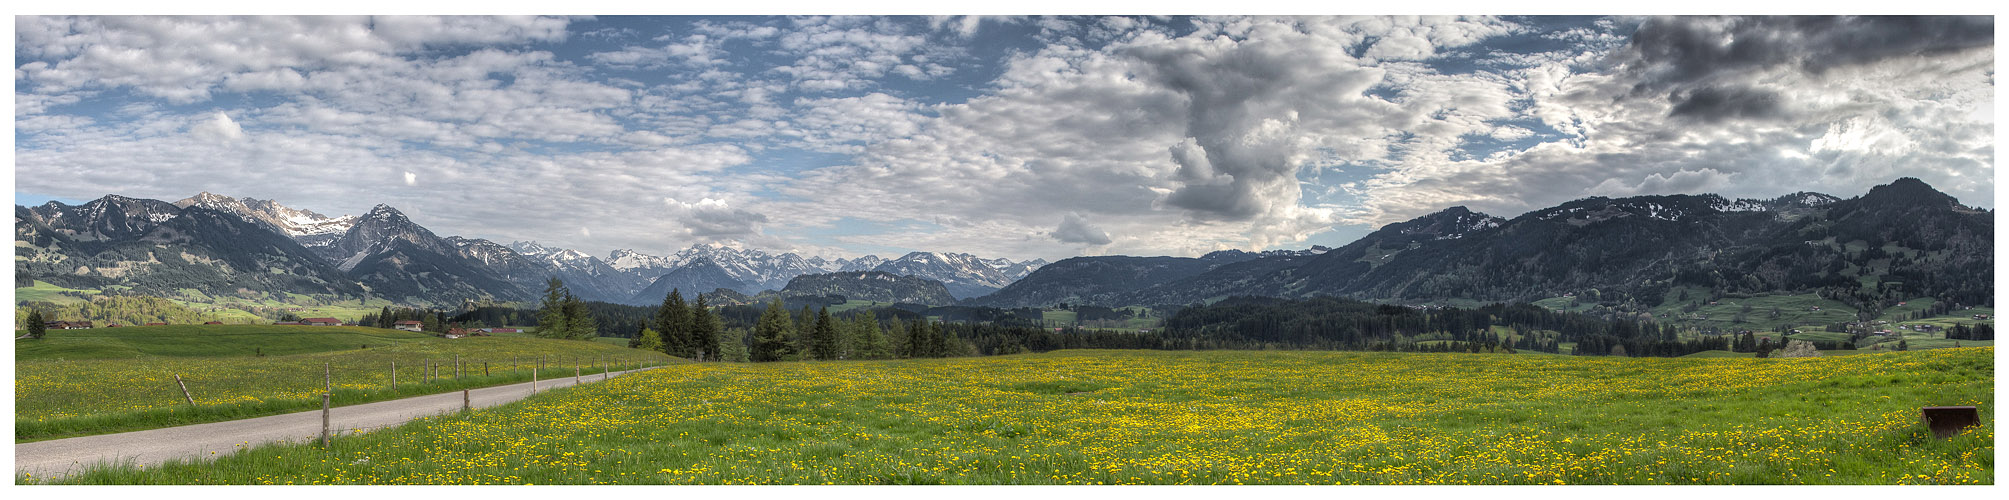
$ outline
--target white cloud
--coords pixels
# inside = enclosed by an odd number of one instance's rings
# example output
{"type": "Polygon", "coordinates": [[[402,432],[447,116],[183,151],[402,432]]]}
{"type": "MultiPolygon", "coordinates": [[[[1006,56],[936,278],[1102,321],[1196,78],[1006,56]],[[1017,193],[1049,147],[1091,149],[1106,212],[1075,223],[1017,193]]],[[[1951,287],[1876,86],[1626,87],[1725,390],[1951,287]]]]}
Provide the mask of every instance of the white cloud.
{"type": "Polygon", "coordinates": [[[242,139],[244,135],[242,128],[223,112],[219,111],[213,114],[209,120],[200,122],[190,127],[190,134],[206,140],[220,142],[227,142],[242,139]]]}
{"type": "Polygon", "coordinates": [[[415,173],[408,171],[403,173],[404,181],[407,186],[417,186],[416,180],[417,180],[415,173]]]}

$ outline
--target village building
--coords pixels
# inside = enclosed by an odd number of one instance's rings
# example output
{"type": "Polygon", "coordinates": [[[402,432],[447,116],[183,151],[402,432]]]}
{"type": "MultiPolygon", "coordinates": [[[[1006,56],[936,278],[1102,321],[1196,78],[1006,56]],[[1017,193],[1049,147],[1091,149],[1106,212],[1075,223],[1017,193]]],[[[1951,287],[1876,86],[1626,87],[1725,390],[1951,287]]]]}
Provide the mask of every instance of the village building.
{"type": "Polygon", "coordinates": [[[220,325],[224,324],[223,322],[219,321],[210,321],[203,323],[206,325],[220,325]]]}
{"type": "Polygon", "coordinates": [[[49,321],[44,324],[47,329],[62,329],[66,330],[73,329],[89,329],[94,327],[92,321],[49,321]]]}
{"type": "Polygon", "coordinates": [[[401,320],[403,321],[398,321],[393,324],[395,329],[406,331],[417,332],[421,331],[423,327],[423,322],[418,320],[401,320]]]}
{"type": "Polygon", "coordinates": [[[300,324],[310,326],[341,326],[342,322],[338,319],[332,318],[305,318],[300,321],[300,324]]]}

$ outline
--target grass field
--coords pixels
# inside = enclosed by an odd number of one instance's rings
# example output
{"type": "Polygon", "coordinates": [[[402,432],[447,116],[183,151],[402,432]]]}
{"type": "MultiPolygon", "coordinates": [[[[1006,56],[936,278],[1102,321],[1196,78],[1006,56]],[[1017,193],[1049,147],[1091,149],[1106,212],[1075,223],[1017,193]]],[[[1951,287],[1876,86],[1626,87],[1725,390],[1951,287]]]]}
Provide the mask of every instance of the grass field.
{"type": "Polygon", "coordinates": [[[538,356],[547,360],[542,378],[572,376],[574,364],[586,366],[585,373],[600,373],[594,362],[605,359],[617,368],[671,362],[667,356],[605,343],[523,338],[477,337],[450,340],[423,334],[359,327],[210,325],[52,331],[44,340],[16,340],[15,390],[16,441],[47,439],[237,419],[318,408],[325,368],[332,377],[334,403],[344,405],[527,381],[538,356]],[[179,374],[197,404],[190,408],[174,379],[179,374]],[[430,362],[443,365],[429,381],[424,371],[430,362]],[[398,366],[398,386],[391,388],[391,364],[398,366]],[[457,355],[463,365],[456,379],[452,364],[457,355]]]}
{"type": "Polygon", "coordinates": [[[1080,351],[965,359],[749,364],[691,364],[538,395],[516,403],[340,439],[327,451],[306,444],[262,447],[206,463],[97,469],[66,480],[78,483],[143,484],[517,484],[961,483],[1342,484],[1480,483],[1485,484],[1786,484],[1990,483],[1993,479],[1993,349],[1972,348],[1800,359],[1677,359],[1394,353],[1080,351]],[[1951,440],[1934,440],[1918,421],[1918,406],[1977,404],[1985,424],[1951,440]]]}

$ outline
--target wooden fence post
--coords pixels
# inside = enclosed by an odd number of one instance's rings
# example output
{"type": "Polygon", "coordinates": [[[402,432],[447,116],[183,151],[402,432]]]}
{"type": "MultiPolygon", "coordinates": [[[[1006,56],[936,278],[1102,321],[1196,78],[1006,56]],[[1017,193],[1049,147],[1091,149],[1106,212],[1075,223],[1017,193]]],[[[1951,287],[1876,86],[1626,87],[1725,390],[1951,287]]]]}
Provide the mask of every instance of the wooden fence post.
{"type": "Polygon", "coordinates": [[[324,392],[332,392],[331,363],[324,362],[324,392]]]}
{"type": "Polygon", "coordinates": [[[330,403],[331,393],[323,393],[323,426],[321,434],[321,444],[325,451],[329,446],[331,436],[330,431],[330,403]]]}
{"type": "Polygon", "coordinates": [[[178,374],[174,375],[178,385],[183,393],[185,398],[190,406],[193,408],[196,406],[192,399],[192,397],[186,387],[185,384],[178,374]]]}
{"type": "Polygon", "coordinates": [[[455,366],[455,380],[460,380],[462,373],[461,368],[460,355],[456,352],[454,360],[455,366]]]}
{"type": "Polygon", "coordinates": [[[397,383],[396,366],[394,358],[390,363],[391,365],[391,389],[395,392],[397,387],[397,383]]]}
{"type": "Polygon", "coordinates": [[[484,378],[490,376],[489,366],[489,362],[485,361],[484,360],[483,365],[484,378]]]}
{"type": "Polygon", "coordinates": [[[536,366],[533,365],[533,376],[532,385],[531,389],[533,393],[537,390],[538,372],[536,366]]]}
{"type": "Polygon", "coordinates": [[[579,384],[582,380],[580,367],[575,361],[575,385],[579,384]]]}
{"type": "Polygon", "coordinates": [[[467,389],[463,389],[463,412],[470,411],[471,409],[471,402],[470,391],[467,389]]]}

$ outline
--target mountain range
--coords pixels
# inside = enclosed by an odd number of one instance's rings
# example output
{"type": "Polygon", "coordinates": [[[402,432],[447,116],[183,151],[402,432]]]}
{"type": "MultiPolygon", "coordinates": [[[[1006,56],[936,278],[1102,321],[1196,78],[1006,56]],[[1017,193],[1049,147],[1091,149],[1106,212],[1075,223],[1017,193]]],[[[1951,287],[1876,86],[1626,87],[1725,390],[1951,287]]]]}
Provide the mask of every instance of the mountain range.
{"type": "Polygon", "coordinates": [[[1805,191],[1768,200],[1728,199],[1713,194],[1586,198],[1506,219],[1456,207],[1382,228],[1340,248],[1318,251],[1223,255],[1218,253],[1196,258],[1107,256],[1070,258],[1050,264],[995,293],[969,301],[972,306],[1019,307],[1072,303],[1111,306],[1205,303],[1231,296],[1307,297],[1320,295],[1419,304],[1448,299],[1512,302],[1585,294],[1607,303],[1661,304],[1690,289],[1714,293],[1814,292],[1836,300],[1869,306],[1883,299],[1928,296],[1971,305],[1992,302],[1992,212],[1966,206],[1914,178],[1903,178],[1849,200],[1805,191]]]}
{"type": "Polygon", "coordinates": [[[529,301],[542,291],[548,278],[560,278],[574,294],[588,300],[645,305],[657,303],[671,290],[712,291],[722,288],[749,295],[784,288],[797,276],[838,272],[880,271],[954,284],[966,296],[991,292],[1045,264],[1044,260],[981,259],[971,255],[915,252],[891,261],[873,255],[836,260],[715,245],[696,245],[665,257],[625,249],[613,251],[605,260],[578,251],[522,241],[505,245],[481,239],[437,235],[389,205],[377,205],[364,215],[333,217],[264,200],[231,197],[205,192],[173,203],[111,195],[74,207],[58,202],[17,209],[17,274],[65,286],[84,288],[129,287],[154,295],[180,296],[190,289],[210,296],[283,297],[287,294],[330,295],[339,298],[373,296],[402,303],[439,305],[483,301],[529,301]]]}
{"type": "Polygon", "coordinates": [[[1323,295],[1403,303],[1428,303],[1448,300],[1529,301],[1562,296],[1593,297],[1599,302],[1656,305],[1698,291],[1714,295],[1733,293],[1815,292],[1835,300],[1866,305],[1890,297],[1928,296],[1965,304],[1992,303],[1992,211],[1965,206],[1916,179],[1902,178],[1850,199],[1805,191],[1770,199],[1727,199],[1713,194],[1583,198],[1506,219],[1457,207],[1386,226],[1342,247],[1258,252],[1226,250],[1195,257],[1087,256],[1053,262],[986,259],[965,253],[913,252],[891,260],[873,256],[836,260],[707,244],[660,256],[623,248],[603,258],[533,242],[496,242],[436,234],[386,204],[360,215],[332,217],[271,202],[203,193],[173,203],[111,195],[76,206],[55,202],[16,209],[16,270],[19,275],[72,288],[131,288],[136,292],[172,297],[191,293],[252,298],[302,294],[343,300],[375,296],[403,303],[440,305],[481,301],[532,301],[555,276],[584,299],[653,306],[674,290],[740,301],[771,291],[909,300],[995,307],[1174,305],[1205,303],[1239,295],[1297,298],[1323,295]]]}

